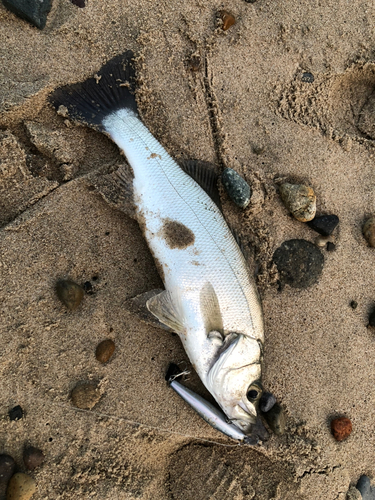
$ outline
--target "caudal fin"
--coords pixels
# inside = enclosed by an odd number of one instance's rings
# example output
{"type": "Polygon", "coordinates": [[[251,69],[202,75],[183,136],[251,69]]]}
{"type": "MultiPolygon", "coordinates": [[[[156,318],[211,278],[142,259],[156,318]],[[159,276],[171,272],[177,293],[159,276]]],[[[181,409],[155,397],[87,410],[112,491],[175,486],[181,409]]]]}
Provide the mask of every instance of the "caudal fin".
{"type": "Polygon", "coordinates": [[[126,51],[126,52],[113,58],[106,63],[94,77],[90,78],[83,82],[58,88],[50,94],[48,100],[58,112],[61,105],[65,107],[70,118],[76,120],[96,129],[103,130],[102,122],[105,117],[114,112],[122,108],[130,109],[137,113],[137,106],[134,94],[135,80],[134,55],[132,51],[126,51]]]}

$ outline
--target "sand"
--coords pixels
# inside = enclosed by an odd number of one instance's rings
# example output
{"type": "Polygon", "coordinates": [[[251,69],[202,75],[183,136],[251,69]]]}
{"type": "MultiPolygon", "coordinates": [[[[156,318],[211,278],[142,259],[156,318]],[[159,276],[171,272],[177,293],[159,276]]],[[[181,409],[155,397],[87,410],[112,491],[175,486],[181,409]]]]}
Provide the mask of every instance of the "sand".
{"type": "MultiPolygon", "coordinates": [[[[286,0],[282,2],[206,1],[89,1],[83,10],[65,0],[54,0],[44,31],[40,31],[0,6],[0,228],[1,380],[0,403],[0,452],[12,454],[22,471],[22,448],[27,443],[44,450],[46,463],[31,473],[38,485],[36,499],[277,499],[344,500],[349,487],[364,473],[374,476],[375,333],[367,328],[368,315],[374,303],[374,250],[368,247],[360,232],[364,218],[374,212],[374,140],[358,123],[375,86],[373,31],[375,12],[372,2],[286,0]],[[235,169],[254,187],[250,206],[242,212],[222,193],[223,213],[249,248],[249,262],[258,269],[257,279],[264,307],[266,334],[263,386],[274,394],[287,413],[287,430],[256,449],[238,446],[209,427],[168,388],[163,377],[169,361],[189,364],[178,337],[144,324],[125,310],[126,299],[163,285],[137,224],[92,188],[93,180],[125,163],[116,146],[104,135],[62,119],[47,103],[47,95],[58,86],[82,80],[98,71],[104,62],[130,48],[137,54],[140,80],[137,96],[144,122],[175,159],[194,158],[214,162],[219,173],[226,165],[235,169]],[[324,252],[325,266],[318,283],[305,290],[277,287],[277,274],[272,262],[273,251],[286,239],[301,238],[314,242],[317,234],[289,216],[276,191],[281,179],[306,183],[316,190],[318,213],[335,213],[340,219],[335,252],[324,252]],[[90,281],[94,288],[75,312],[66,311],[53,290],[58,278],[68,278],[80,283],[90,281]],[[79,411],[71,405],[70,392],[79,381],[98,382],[103,397],[92,411],[79,411]],[[330,419],[344,415],[353,421],[353,433],[347,440],[337,444],[329,430],[330,419]],[[116,341],[116,353],[106,366],[95,360],[95,346],[107,337],[116,341]],[[218,26],[215,13],[224,8],[235,16],[236,24],[224,33],[218,26]],[[22,420],[9,422],[8,410],[19,403],[26,413],[22,420]],[[199,70],[191,70],[191,56],[200,56],[199,70]],[[301,81],[304,71],[315,75],[312,83],[301,81]],[[350,309],[351,300],[359,302],[356,310],[350,309]]],[[[202,395],[209,397],[194,372],[186,383],[202,395]]]]}

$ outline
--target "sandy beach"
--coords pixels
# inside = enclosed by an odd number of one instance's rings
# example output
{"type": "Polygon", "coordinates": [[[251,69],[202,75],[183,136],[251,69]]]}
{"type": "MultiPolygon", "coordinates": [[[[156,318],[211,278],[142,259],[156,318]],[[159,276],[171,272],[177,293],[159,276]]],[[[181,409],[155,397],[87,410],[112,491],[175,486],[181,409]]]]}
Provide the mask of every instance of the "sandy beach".
{"type": "MultiPolygon", "coordinates": [[[[44,451],[45,464],[29,473],[38,484],[33,499],[170,500],[296,500],[345,500],[349,489],[363,473],[373,478],[375,439],[375,329],[368,328],[368,316],[374,305],[374,251],[362,236],[362,222],[375,211],[374,145],[370,112],[375,86],[374,37],[375,7],[372,2],[286,0],[282,1],[152,1],[88,0],[82,9],[67,0],[54,0],[45,28],[41,31],[0,5],[0,378],[0,452],[14,456],[18,471],[25,472],[21,452],[28,443],[44,451]],[[220,187],[224,217],[241,237],[256,275],[264,310],[265,336],[263,386],[275,395],[287,414],[286,432],[254,448],[239,446],[207,425],[167,385],[163,377],[170,361],[191,367],[178,337],[147,325],[126,310],[125,300],[163,285],[138,225],[95,189],[102,177],[126,161],[107,136],[58,116],[46,99],[55,88],[93,76],[109,59],[130,49],[136,54],[138,73],[137,99],[143,122],[176,160],[197,159],[212,162],[220,174],[226,166],[235,169],[253,188],[250,205],[241,211],[220,187]],[[272,254],[284,241],[299,238],[316,243],[317,233],[289,215],[277,191],[283,180],[312,186],[317,198],[317,213],[338,215],[334,252],[323,249],[324,269],[317,283],[305,289],[281,287],[272,254]],[[59,278],[93,286],[76,311],[68,311],[54,292],[59,278]],[[71,389],[85,380],[96,384],[102,397],[92,410],[80,410],[71,405],[71,389]],[[347,416],[354,427],[348,439],[337,443],[329,430],[332,417],[347,416]],[[103,339],[113,339],[117,350],[105,366],[95,359],[95,348],[103,339]],[[222,8],[232,14],[237,22],[224,32],[217,17],[222,8]],[[25,413],[22,419],[10,422],[8,411],[19,404],[25,413]]],[[[202,396],[211,398],[194,372],[185,383],[202,396]]]]}

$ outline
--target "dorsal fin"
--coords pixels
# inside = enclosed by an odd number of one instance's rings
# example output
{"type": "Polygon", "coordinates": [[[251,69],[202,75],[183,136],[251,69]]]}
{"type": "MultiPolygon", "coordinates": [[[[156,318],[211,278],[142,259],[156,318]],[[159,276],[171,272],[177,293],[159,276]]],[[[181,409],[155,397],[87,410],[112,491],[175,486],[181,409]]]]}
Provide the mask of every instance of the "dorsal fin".
{"type": "Polygon", "coordinates": [[[183,170],[195,180],[199,185],[211,198],[221,211],[222,210],[219,192],[217,184],[218,184],[218,175],[215,171],[215,168],[213,164],[205,161],[197,160],[193,160],[180,160],[179,164],[183,170]]]}

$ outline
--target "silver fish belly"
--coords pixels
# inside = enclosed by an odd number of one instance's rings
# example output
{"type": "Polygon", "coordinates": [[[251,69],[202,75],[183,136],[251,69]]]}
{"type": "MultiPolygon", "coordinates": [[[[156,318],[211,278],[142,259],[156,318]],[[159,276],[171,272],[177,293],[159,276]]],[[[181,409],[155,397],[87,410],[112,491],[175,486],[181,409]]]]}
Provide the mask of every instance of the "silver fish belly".
{"type": "MultiPolygon", "coordinates": [[[[147,302],[148,309],[161,322],[178,333],[190,360],[205,386],[210,391],[229,419],[243,431],[248,432],[257,419],[257,404],[262,391],[260,382],[261,374],[262,346],[264,339],[262,311],[255,284],[242,253],[216,204],[191,176],[185,173],[149,131],[137,115],[134,103],[123,88],[117,90],[123,93],[123,103],[118,94],[106,96],[114,90],[106,81],[110,81],[110,62],[103,68],[104,78],[94,85],[84,82],[85,93],[75,87],[73,103],[60,95],[54,105],[63,104],[79,118],[90,104],[86,96],[91,94],[91,102],[96,102],[92,112],[94,124],[108,134],[124,153],[133,171],[132,194],[136,215],[152,253],[160,268],[165,290],[147,302]],[[109,97],[115,102],[113,109],[108,105],[109,97]],[[100,102],[101,96],[106,104],[100,102]]],[[[112,69],[114,87],[119,79],[122,84],[128,74],[112,69]]],[[[123,69],[130,62],[128,54],[123,69]]]]}

